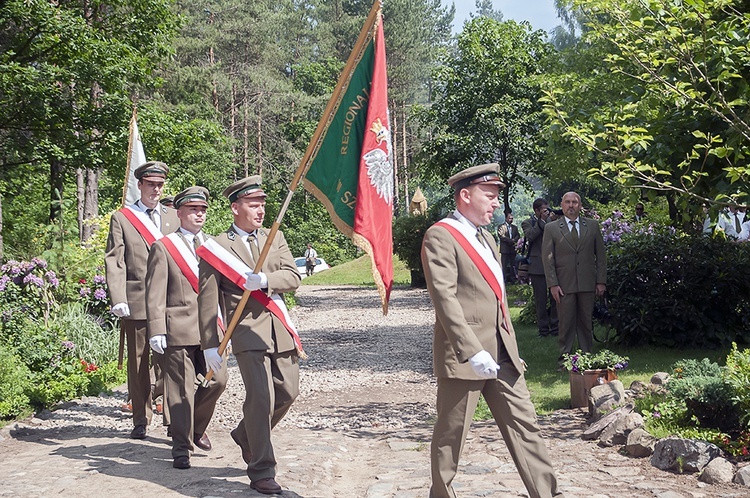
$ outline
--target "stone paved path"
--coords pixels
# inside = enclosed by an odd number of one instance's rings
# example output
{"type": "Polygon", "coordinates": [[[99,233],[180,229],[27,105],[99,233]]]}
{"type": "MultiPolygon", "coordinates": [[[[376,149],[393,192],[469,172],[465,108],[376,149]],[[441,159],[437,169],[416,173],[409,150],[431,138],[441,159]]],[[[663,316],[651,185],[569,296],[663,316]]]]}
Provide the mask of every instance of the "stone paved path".
{"type": "MultiPolygon", "coordinates": [[[[432,315],[426,293],[418,290],[395,290],[389,317],[381,317],[374,291],[348,288],[328,289],[303,286],[299,293],[300,305],[292,311],[311,359],[302,365],[301,396],[273,437],[280,469],[277,477],[286,498],[397,498],[427,497],[429,486],[429,446],[436,388],[423,347],[430,342],[432,315]]],[[[0,431],[0,497],[92,496],[97,497],[208,497],[263,496],[250,489],[240,454],[227,432],[236,424],[242,397],[241,378],[233,365],[229,385],[208,431],[215,448],[210,452],[196,451],[191,460],[193,467],[185,471],[172,469],[166,430],[154,421],[146,441],[127,439],[131,420],[119,409],[126,396],[123,392],[71,402],[35,418],[8,426],[0,431]]],[[[603,448],[579,438],[586,424],[582,410],[562,410],[539,419],[563,490],[568,498],[612,498],[619,497],[702,498],[750,496],[747,490],[736,485],[717,486],[701,484],[694,475],[673,475],[651,467],[647,461],[624,457],[614,448],[603,448]]],[[[454,486],[460,497],[511,497],[527,495],[499,433],[493,422],[474,423],[454,486]]]]}

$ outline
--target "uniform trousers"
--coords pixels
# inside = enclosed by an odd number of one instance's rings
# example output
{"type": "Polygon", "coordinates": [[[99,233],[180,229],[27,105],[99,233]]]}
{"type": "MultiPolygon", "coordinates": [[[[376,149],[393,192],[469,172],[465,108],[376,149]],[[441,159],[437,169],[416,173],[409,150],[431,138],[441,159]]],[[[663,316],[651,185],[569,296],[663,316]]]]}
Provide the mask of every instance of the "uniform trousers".
{"type": "Polygon", "coordinates": [[[172,438],[172,457],[189,456],[194,451],[193,438],[195,434],[201,435],[205,432],[214,412],[216,403],[226,387],[228,375],[225,355],[223,368],[214,374],[206,387],[196,387],[196,373],[206,374],[205,360],[200,346],[166,347],[163,364],[165,368],[164,382],[166,394],[165,404],[169,409],[171,420],[170,430],[172,438]]]}
{"type": "Polygon", "coordinates": [[[282,353],[269,353],[265,351],[252,351],[234,352],[246,391],[246,398],[243,404],[243,419],[233,432],[243,449],[249,449],[252,459],[247,468],[247,474],[251,481],[276,477],[276,460],[271,440],[271,431],[286,414],[299,393],[299,367],[297,352],[293,350],[282,353]]]}
{"type": "Polygon", "coordinates": [[[536,414],[523,376],[518,373],[509,360],[502,361],[498,379],[486,380],[467,380],[448,378],[438,378],[437,407],[437,417],[431,445],[431,463],[432,483],[429,498],[457,498],[452,483],[456,475],[459,461],[480,395],[484,396],[523,482],[531,498],[546,498],[563,496],[558,487],[556,477],[549,458],[546,446],[537,423],[536,414]]]}
{"type": "Polygon", "coordinates": [[[538,331],[540,335],[545,336],[558,334],[558,326],[557,303],[551,298],[549,290],[546,283],[546,279],[545,275],[529,274],[534,296],[538,331]]]}
{"type": "Polygon", "coordinates": [[[517,277],[515,269],[515,262],[516,252],[512,253],[501,253],[501,261],[503,274],[506,281],[516,281],[517,277]]]}
{"type": "Polygon", "coordinates": [[[576,293],[568,293],[562,296],[557,307],[559,322],[559,328],[558,343],[560,351],[560,357],[558,361],[562,364],[562,355],[566,353],[573,353],[574,341],[578,340],[578,348],[585,352],[591,352],[593,348],[593,310],[595,302],[595,292],[578,292],[576,293]]]}
{"type": "Polygon", "coordinates": [[[132,404],[133,422],[134,426],[143,425],[148,426],[151,422],[153,413],[152,406],[152,396],[150,374],[150,349],[148,338],[146,320],[138,320],[122,319],[121,322],[126,334],[127,350],[127,380],[129,396],[132,404]]]}

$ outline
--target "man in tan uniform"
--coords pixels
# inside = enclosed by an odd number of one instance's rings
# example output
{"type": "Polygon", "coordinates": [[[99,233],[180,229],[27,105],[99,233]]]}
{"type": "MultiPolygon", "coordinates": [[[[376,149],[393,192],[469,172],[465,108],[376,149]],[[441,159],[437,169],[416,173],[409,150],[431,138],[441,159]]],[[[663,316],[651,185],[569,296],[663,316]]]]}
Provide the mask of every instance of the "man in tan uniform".
{"type": "Polygon", "coordinates": [[[428,288],[436,313],[433,348],[435,373],[438,378],[437,415],[431,447],[432,477],[431,498],[456,498],[452,484],[457,472],[459,459],[480,394],[484,396],[531,498],[562,496],[536,419],[536,415],[524,378],[525,365],[519,356],[514,329],[509,317],[499,255],[493,237],[480,227],[490,224],[494,212],[500,205],[498,200],[499,190],[503,185],[497,174],[498,164],[492,163],[468,168],[449,178],[448,182],[453,188],[457,208],[452,215],[429,228],[423,240],[422,259],[428,288]]]}
{"type": "Polygon", "coordinates": [[[146,438],[146,429],[152,418],[152,393],[149,369],[150,349],[148,343],[145,298],[145,278],[149,249],[155,240],[176,230],[180,225],[175,211],[158,203],[168,172],[167,164],[152,161],[142,165],[134,171],[142,197],[131,206],[126,206],[112,215],[106,247],[105,262],[107,284],[112,304],[111,312],[121,318],[127,341],[127,361],[128,389],[132,404],[134,428],[131,433],[131,438],[140,439],[146,438]]]}
{"type": "MultiPolygon", "coordinates": [[[[232,278],[218,269],[216,262],[201,255],[200,268],[200,290],[198,298],[202,346],[208,366],[214,370],[220,369],[222,360],[217,351],[220,343],[220,333],[217,327],[217,303],[229,324],[244,290],[254,291],[254,297],[250,297],[232,336],[232,349],[237,361],[246,390],[246,399],[243,405],[243,418],[230,435],[240,447],[252,488],[264,494],[278,494],[283,491],[276,481],[276,460],[271,442],[271,431],[288,411],[299,392],[299,377],[298,354],[293,336],[281,318],[259,300],[271,298],[278,300],[278,293],[294,291],[300,285],[300,276],[283,234],[280,230],[271,242],[270,250],[259,273],[237,274],[240,279],[232,278]]],[[[265,212],[265,194],[261,186],[261,176],[251,176],[228,186],[223,193],[230,200],[234,223],[230,228],[202,247],[201,252],[217,244],[226,255],[223,262],[254,269],[259,253],[266,243],[268,232],[262,228],[265,212]]]]}
{"type": "Polygon", "coordinates": [[[146,277],[146,308],[151,349],[158,355],[163,355],[165,396],[171,419],[170,431],[173,444],[172,448],[173,466],[179,469],[190,468],[190,455],[194,450],[193,444],[206,451],[211,450],[211,443],[205,432],[213,414],[217,400],[225,389],[227,380],[227,369],[223,368],[216,372],[206,388],[199,388],[196,392],[197,375],[205,375],[207,371],[203,354],[200,348],[200,332],[198,322],[197,294],[198,286],[198,260],[194,251],[208,238],[201,230],[205,222],[209,195],[208,190],[200,186],[188,188],[175,196],[174,203],[181,225],[179,230],[162,238],[154,243],[149,254],[146,277]]]}

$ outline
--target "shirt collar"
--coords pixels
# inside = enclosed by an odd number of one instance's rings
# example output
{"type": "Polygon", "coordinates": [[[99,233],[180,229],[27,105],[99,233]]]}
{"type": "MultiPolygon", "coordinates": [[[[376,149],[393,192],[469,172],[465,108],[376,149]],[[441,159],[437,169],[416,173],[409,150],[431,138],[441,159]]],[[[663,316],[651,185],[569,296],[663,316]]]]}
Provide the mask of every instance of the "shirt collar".
{"type": "Polygon", "coordinates": [[[180,226],[179,230],[186,239],[191,242],[196,235],[200,234],[200,232],[197,233],[199,234],[195,234],[187,230],[180,226]]]}
{"type": "Polygon", "coordinates": [[[257,229],[252,231],[253,232],[248,232],[241,229],[235,224],[233,222],[233,226],[232,224],[234,230],[243,240],[247,240],[247,237],[252,234],[255,234],[257,238],[257,229]]]}
{"type": "Polygon", "coordinates": [[[460,222],[465,224],[469,226],[475,230],[478,230],[478,227],[476,226],[456,209],[453,214],[456,219],[460,222]]]}

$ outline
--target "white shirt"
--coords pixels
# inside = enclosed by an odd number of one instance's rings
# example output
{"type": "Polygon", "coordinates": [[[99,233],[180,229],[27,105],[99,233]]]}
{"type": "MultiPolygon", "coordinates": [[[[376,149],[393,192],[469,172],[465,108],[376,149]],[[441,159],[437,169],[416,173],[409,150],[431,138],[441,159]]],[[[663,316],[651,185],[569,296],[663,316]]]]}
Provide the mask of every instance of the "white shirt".
{"type": "MultiPolygon", "coordinates": [[[[741,233],[737,232],[735,224],[735,214],[727,210],[720,213],[716,226],[716,230],[723,230],[726,236],[734,238],[741,238],[741,233]]],[[[737,217],[741,226],[744,220],[745,213],[738,211],[736,211],[737,217]]]]}
{"type": "Polygon", "coordinates": [[[233,224],[233,228],[241,238],[246,245],[248,242],[248,237],[251,235],[255,235],[254,244],[255,242],[256,247],[258,247],[258,240],[257,229],[252,231],[253,232],[247,232],[236,226],[238,225],[233,224]]]}
{"type": "MultiPolygon", "coordinates": [[[[161,225],[161,213],[160,204],[156,204],[158,205],[153,209],[153,218],[155,222],[156,227],[160,229],[161,225]]],[[[133,204],[133,207],[140,211],[146,213],[148,217],[147,209],[151,209],[144,205],[140,199],[133,204]]]]}

